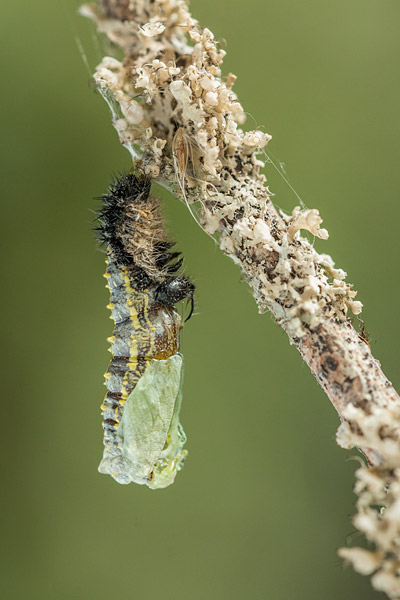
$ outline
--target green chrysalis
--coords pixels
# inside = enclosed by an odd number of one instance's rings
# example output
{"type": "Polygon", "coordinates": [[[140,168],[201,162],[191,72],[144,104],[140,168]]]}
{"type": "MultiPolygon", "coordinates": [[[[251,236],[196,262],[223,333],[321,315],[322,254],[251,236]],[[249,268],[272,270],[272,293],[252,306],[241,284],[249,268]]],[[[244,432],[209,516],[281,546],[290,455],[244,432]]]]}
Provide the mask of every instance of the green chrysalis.
{"type": "Polygon", "coordinates": [[[153,360],[147,368],[126,401],[122,418],[117,431],[118,446],[121,450],[121,455],[112,455],[106,447],[99,468],[100,473],[110,474],[117,482],[125,484],[132,482],[148,485],[152,489],[163,488],[173,483],[176,473],[182,466],[187,453],[183,448],[186,438],[179,420],[183,374],[183,360],[181,355],[178,353],[164,360],[153,360]]]}

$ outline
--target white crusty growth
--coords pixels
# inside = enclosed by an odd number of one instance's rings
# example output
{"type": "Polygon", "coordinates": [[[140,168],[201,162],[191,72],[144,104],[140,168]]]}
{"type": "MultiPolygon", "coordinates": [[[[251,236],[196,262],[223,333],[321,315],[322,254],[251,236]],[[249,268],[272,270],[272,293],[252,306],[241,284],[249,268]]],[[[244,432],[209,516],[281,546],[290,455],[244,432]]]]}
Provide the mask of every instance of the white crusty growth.
{"type": "Polygon", "coordinates": [[[241,269],[262,312],[269,310],[296,346],[338,411],[342,423],[337,442],[346,447],[359,446],[386,484],[375,495],[366,487],[356,487],[360,499],[357,525],[377,547],[373,553],[347,550],[346,555],[360,572],[375,572],[373,583],[393,598],[400,597],[395,565],[400,564],[400,512],[397,507],[400,460],[400,399],[371,353],[369,346],[350,324],[349,313],[359,314],[363,307],[351,285],[345,281],[346,273],[325,253],[320,254],[302,232],[306,231],[323,241],[328,238],[328,230],[320,228],[322,220],[317,210],[295,207],[291,216],[279,214],[273,205],[260,168],[264,166],[260,158],[271,136],[258,130],[245,133],[241,128],[246,116],[232,87],[236,78],[233,74],[222,75],[221,66],[225,54],[209,29],[203,29],[191,15],[185,2],[180,0],[104,0],[100,5],[86,5],[82,12],[96,22],[98,29],[124,51],[123,62],[106,56],[97,68],[94,76],[98,89],[111,107],[113,123],[122,144],[130,151],[136,167],[172,190],[188,203],[198,206],[200,224],[209,235],[214,235],[220,247],[241,269]],[[390,515],[389,541],[378,534],[386,515],[390,515]],[[386,513],[376,512],[376,504],[387,505],[386,513]]]}
{"type": "Polygon", "coordinates": [[[201,202],[201,225],[210,234],[219,233],[219,243],[224,252],[241,265],[254,291],[260,310],[272,309],[278,318],[286,323],[289,331],[297,338],[306,334],[305,324],[315,327],[329,316],[344,321],[349,308],[358,315],[363,305],[353,300],[356,293],[350,284],[329,279],[313,246],[300,236],[301,230],[307,230],[321,239],[328,239],[328,230],[318,228],[322,221],[317,210],[295,208],[291,217],[279,218],[272,208],[260,169],[263,163],[256,157],[271,139],[269,135],[258,130],[245,133],[237,126],[244,122],[244,111],[232,89],[235,78],[232,74],[223,80],[220,68],[225,52],[219,48],[210,30],[200,28],[188,12],[184,3],[167,0],[159,4],[133,3],[134,21],[107,20],[98,8],[86,5],[82,11],[96,20],[98,27],[125,50],[127,59],[124,63],[106,56],[98,67],[94,76],[98,87],[112,109],[113,122],[121,141],[135,158],[140,157],[143,170],[152,177],[168,183],[189,202],[201,202]],[[184,138],[185,157],[176,151],[178,135],[184,138]],[[273,277],[264,268],[274,262],[273,277]],[[182,173],[181,164],[185,165],[186,173],[182,173]],[[267,234],[273,227],[273,235],[267,234]]]}

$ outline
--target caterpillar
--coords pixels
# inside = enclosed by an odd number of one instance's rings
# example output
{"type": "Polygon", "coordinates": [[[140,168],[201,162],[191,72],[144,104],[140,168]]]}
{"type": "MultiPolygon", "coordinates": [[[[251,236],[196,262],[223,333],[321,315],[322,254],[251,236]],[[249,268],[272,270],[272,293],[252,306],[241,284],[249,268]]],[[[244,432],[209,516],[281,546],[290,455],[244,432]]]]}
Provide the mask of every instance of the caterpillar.
{"type": "Polygon", "coordinates": [[[102,406],[104,437],[104,453],[98,469],[100,473],[109,474],[119,483],[126,484],[133,482],[146,485],[152,489],[163,488],[173,483],[176,473],[182,467],[187,451],[183,449],[186,438],[179,420],[183,367],[183,360],[179,350],[180,331],[183,326],[181,318],[173,307],[185,298],[191,302],[189,319],[193,312],[195,286],[187,277],[177,274],[183,262],[179,252],[172,251],[174,244],[168,240],[163,223],[159,201],[150,195],[151,180],[129,174],[114,180],[106,194],[102,196],[102,206],[97,215],[98,236],[107,253],[105,276],[110,293],[111,317],[115,323],[113,334],[109,339],[112,357],[105,375],[106,394],[102,406]]]}

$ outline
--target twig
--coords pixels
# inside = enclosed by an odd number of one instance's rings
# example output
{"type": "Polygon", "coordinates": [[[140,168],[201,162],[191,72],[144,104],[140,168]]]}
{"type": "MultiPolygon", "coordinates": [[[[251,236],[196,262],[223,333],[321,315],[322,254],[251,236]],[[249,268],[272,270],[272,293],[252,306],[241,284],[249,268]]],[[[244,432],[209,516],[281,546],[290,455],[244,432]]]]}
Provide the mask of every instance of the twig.
{"type": "Polygon", "coordinates": [[[392,598],[400,598],[400,404],[400,398],[381,370],[380,363],[373,357],[367,341],[352,326],[348,313],[359,314],[362,308],[343,270],[336,268],[330,256],[318,253],[300,231],[305,230],[323,240],[329,236],[317,211],[296,207],[290,216],[277,211],[273,205],[260,168],[265,165],[258,158],[271,137],[260,131],[243,132],[239,127],[244,121],[244,112],[232,88],[236,77],[230,73],[222,79],[220,67],[225,54],[208,29],[202,29],[191,16],[185,2],[178,0],[104,0],[98,5],[85,5],[80,11],[95,21],[99,30],[124,51],[123,62],[106,56],[97,68],[94,77],[99,90],[111,108],[113,123],[121,142],[131,152],[134,167],[170,189],[185,201],[192,212],[199,205],[199,223],[205,232],[217,239],[221,250],[240,266],[257,302],[260,312],[270,311],[299,351],[337,410],[341,421],[337,434],[337,443],[344,448],[359,447],[370,464],[356,471],[357,514],[353,522],[376,547],[373,552],[356,548],[340,549],[340,555],[351,562],[359,573],[371,574],[374,587],[392,598]]]}

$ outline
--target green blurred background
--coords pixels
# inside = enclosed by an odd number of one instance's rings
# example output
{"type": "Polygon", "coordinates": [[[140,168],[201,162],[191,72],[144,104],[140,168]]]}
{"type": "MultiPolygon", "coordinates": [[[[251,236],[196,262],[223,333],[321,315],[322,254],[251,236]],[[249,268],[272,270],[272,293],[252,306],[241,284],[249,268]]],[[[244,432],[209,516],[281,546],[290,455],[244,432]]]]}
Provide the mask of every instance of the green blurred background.
{"type": "MultiPolygon", "coordinates": [[[[100,405],[104,393],[103,376],[108,360],[106,338],[111,332],[103,277],[104,257],[93,240],[91,212],[114,172],[129,168],[129,154],[119,147],[105,104],[89,85],[89,76],[74,41],[80,38],[91,68],[100,60],[100,45],[90,23],[76,16],[77,0],[41,0],[37,2],[7,2],[2,5],[2,181],[3,365],[3,518],[2,597],[21,600],[134,598],[176,600],[225,599],[365,600],[384,597],[370,589],[369,581],[341,565],[335,550],[346,542],[361,543],[351,523],[354,504],[352,489],[356,452],[343,452],[333,441],[338,422],[335,411],[281,330],[268,315],[260,316],[236,266],[222,255],[191,220],[184,206],[160,190],[168,222],[185,256],[186,268],[197,284],[196,316],[186,325],[182,341],[186,364],[182,421],[188,437],[189,460],[172,487],[157,492],[134,485],[121,486],[96,471],[102,452],[100,405]]],[[[399,385],[398,348],[400,133],[399,101],[400,7],[398,0],[191,0],[192,14],[227,43],[226,69],[239,77],[235,88],[249,116],[247,128],[262,126],[274,137],[268,148],[308,207],[318,207],[331,236],[327,242],[316,241],[318,250],[329,253],[348,273],[365,305],[364,318],[374,341],[373,349],[393,383],[399,385]]],[[[279,206],[289,211],[298,201],[273,167],[264,169],[279,206]]]]}

